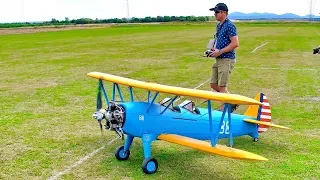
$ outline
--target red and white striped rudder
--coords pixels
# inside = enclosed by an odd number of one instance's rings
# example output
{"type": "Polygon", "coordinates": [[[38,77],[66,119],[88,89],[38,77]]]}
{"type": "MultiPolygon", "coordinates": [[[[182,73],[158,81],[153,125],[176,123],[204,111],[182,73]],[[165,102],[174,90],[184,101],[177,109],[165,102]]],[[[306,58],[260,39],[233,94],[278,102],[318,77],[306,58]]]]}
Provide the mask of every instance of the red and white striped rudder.
{"type": "MultiPolygon", "coordinates": [[[[257,119],[260,121],[265,122],[271,123],[271,107],[267,98],[262,92],[260,95],[260,102],[261,102],[264,104],[260,106],[257,119]]],[[[258,132],[261,133],[262,133],[268,130],[269,128],[269,126],[263,125],[258,125],[258,132]]]]}

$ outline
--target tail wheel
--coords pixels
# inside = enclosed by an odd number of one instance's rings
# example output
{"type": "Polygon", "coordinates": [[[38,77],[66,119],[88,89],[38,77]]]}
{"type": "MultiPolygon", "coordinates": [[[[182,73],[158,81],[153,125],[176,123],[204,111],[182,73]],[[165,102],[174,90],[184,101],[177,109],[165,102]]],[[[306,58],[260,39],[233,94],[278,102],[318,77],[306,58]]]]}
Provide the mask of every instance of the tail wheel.
{"type": "Polygon", "coordinates": [[[142,164],[142,169],[144,173],[148,174],[152,174],[156,172],[158,168],[158,163],[156,159],[152,158],[148,158],[144,159],[144,160],[142,164]]]}

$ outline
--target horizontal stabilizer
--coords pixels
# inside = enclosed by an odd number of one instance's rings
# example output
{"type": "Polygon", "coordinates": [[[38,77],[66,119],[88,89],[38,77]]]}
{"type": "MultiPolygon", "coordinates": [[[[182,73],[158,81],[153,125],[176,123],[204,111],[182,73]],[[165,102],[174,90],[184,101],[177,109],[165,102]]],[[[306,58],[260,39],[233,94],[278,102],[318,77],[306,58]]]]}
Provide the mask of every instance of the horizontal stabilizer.
{"type": "Polygon", "coordinates": [[[290,131],[290,128],[283,126],[278,125],[270,123],[271,122],[264,122],[256,120],[248,119],[244,119],[245,122],[256,124],[263,125],[267,126],[280,128],[283,129],[289,129],[290,131]]]}
{"type": "Polygon", "coordinates": [[[268,159],[258,155],[245,151],[217,144],[216,146],[212,147],[210,143],[205,141],[195,139],[183,136],[172,134],[163,134],[158,136],[158,139],[177,144],[196,149],[202,151],[219,155],[237,159],[252,160],[254,160],[267,161],[268,159]]]}

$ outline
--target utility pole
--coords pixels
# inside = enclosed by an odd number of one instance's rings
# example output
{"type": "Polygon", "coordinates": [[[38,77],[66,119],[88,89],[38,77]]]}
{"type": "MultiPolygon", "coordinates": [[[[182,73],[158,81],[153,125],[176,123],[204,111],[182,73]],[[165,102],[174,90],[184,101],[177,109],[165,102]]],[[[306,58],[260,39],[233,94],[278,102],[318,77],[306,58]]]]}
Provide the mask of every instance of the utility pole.
{"type": "Polygon", "coordinates": [[[313,1],[315,0],[310,0],[309,3],[309,21],[313,21],[314,7],[314,2],[313,1]]]}
{"type": "Polygon", "coordinates": [[[129,9],[129,0],[126,0],[126,4],[127,16],[127,21],[128,23],[130,18],[129,9]]]}
{"type": "Polygon", "coordinates": [[[24,0],[20,1],[22,2],[22,8],[21,17],[21,21],[24,22],[24,0]]]}

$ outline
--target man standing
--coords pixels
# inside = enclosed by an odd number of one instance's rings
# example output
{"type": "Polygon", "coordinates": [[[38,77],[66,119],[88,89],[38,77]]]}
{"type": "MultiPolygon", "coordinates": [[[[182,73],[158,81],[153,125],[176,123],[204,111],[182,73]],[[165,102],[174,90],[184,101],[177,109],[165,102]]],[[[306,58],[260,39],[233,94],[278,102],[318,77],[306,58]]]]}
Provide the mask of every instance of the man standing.
{"type": "MultiPolygon", "coordinates": [[[[237,30],[234,24],[228,18],[228,8],[226,4],[222,3],[218,3],[214,8],[209,9],[210,11],[214,11],[216,19],[219,23],[217,24],[215,38],[216,41],[213,48],[212,47],[213,52],[209,56],[216,58],[216,62],[214,64],[212,68],[211,82],[210,84],[211,88],[218,92],[225,93],[229,93],[227,87],[230,75],[233,69],[234,65],[236,61],[235,49],[239,46],[239,42],[237,34],[237,30]]],[[[232,112],[236,109],[238,105],[232,105],[232,112]]],[[[224,106],[225,105],[221,105],[219,110],[223,110],[224,106]]]]}

